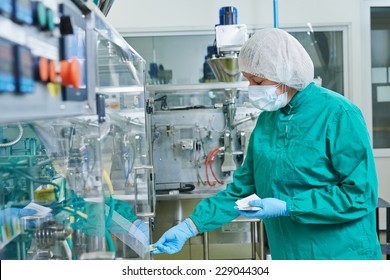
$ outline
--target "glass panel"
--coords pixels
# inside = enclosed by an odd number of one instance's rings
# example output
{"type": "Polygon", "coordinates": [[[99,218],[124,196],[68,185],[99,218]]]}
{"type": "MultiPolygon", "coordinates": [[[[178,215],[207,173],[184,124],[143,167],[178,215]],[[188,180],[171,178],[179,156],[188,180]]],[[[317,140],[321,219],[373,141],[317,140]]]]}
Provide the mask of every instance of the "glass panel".
{"type": "MultiPolygon", "coordinates": [[[[142,57],[147,61],[147,84],[194,84],[206,82],[217,82],[214,76],[206,61],[206,57],[213,52],[213,46],[216,35],[190,35],[164,36],[128,37],[124,38],[141,53],[142,57]]],[[[342,94],[344,93],[344,73],[343,62],[344,56],[343,35],[343,31],[316,31],[314,32],[290,32],[305,47],[312,59],[315,67],[315,77],[320,77],[322,80],[322,86],[326,87],[342,94]]]]}
{"type": "Polygon", "coordinates": [[[147,61],[147,84],[195,84],[199,83],[208,75],[203,72],[211,73],[205,60],[208,46],[212,46],[215,39],[215,35],[182,35],[178,36],[160,36],[138,37],[129,37],[125,38],[134,48],[138,49],[143,58],[147,61]]]}
{"type": "Polygon", "coordinates": [[[0,209],[1,218],[0,222],[1,226],[0,254],[2,259],[81,259],[112,258],[112,253],[106,250],[106,241],[103,196],[101,182],[100,145],[98,140],[100,136],[100,129],[95,119],[88,121],[78,118],[38,121],[32,123],[7,124],[0,126],[0,209]],[[36,209],[37,213],[25,213],[28,208],[36,209]]]}
{"type": "Polygon", "coordinates": [[[390,115],[389,111],[390,101],[390,78],[389,74],[390,60],[390,7],[376,7],[371,9],[371,56],[372,66],[371,64],[372,82],[373,136],[373,148],[390,148],[390,115]]]}
{"type": "Polygon", "coordinates": [[[107,207],[110,233],[116,237],[116,257],[130,259],[149,259],[150,217],[154,216],[154,190],[152,182],[153,171],[149,154],[149,140],[146,130],[145,97],[145,60],[115,32],[107,32],[106,27],[97,21],[98,36],[97,55],[97,92],[105,97],[106,130],[101,140],[103,163],[103,183],[109,203],[107,207]]]}
{"type": "Polygon", "coordinates": [[[127,52],[122,49],[115,43],[104,38],[100,38],[98,41],[98,51],[97,55],[98,59],[98,79],[97,84],[101,87],[114,87],[119,86],[123,87],[128,86],[143,86],[144,80],[144,63],[143,59],[131,53],[127,52]]]}
{"type": "Polygon", "coordinates": [[[314,73],[315,77],[320,77],[322,81],[322,86],[335,91],[344,95],[344,90],[343,47],[343,37],[342,31],[316,31],[314,32],[290,32],[304,47],[312,59],[314,66],[314,73]]]}
{"type": "Polygon", "coordinates": [[[120,35],[100,18],[96,18],[96,24],[95,28],[97,32],[98,39],[97,44],[97,54],[98,80],[97,84],[99,87],[120,86],[122,87],[127,86],[136,86],[134,85],[143,86],[144,84],[144,75],[145,61],[130,45],[126,43],[120,35]]]}
{"type": "Polygon", "coordinates": [[[149,220],[154,214],[153,172],[149,152],[149,139],[146,129],[144,85],[145,81],[145,61],[124,41],[122,37],[101,18],[91,15],[91,21],[96,24],[95,28],[88,30],[87,43],[93,46],[88,53],[90,57],[89,61],[93,74],[89,75],[88,85],[95,86],[95,77],[97,85],[91,91],[105,97],[107,107],[104,118],[104,107],[99,101],[98,115],[49,119],[34,118],[34,123],[9,123],[0,125],[0,259],[111,259],[115,258],[138,259],[150,259],[149,244],[149,220]],[[24,208],[32,202],[38,207],[38,215],[26,214],[24,208]]]}

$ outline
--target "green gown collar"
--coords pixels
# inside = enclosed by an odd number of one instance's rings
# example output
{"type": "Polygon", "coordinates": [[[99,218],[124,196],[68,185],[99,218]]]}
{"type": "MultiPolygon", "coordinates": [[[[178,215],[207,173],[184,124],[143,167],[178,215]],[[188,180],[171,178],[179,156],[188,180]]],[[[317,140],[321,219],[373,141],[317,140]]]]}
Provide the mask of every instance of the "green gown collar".
{"type": "Polygon", "coordinates": [[[288,115],[296,113],[300,106],[307,98],[312,89],[316,86],[314,82],[311,82],[306,88],[301,91],[299,91],[295,94],[291,100],[285,107],[281,109],[283,113],[288,115]]]}

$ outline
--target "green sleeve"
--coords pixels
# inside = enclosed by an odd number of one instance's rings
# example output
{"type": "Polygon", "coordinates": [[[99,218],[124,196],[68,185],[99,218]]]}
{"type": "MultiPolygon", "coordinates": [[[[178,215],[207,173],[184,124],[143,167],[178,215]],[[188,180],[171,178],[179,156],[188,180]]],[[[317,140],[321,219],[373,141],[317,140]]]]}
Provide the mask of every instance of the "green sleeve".
{"type": "MultiPolygon", "coordinates": [[[[112,198],[115,201],[111,202],[109,197],[105,199],[105,204],[110,207],[113,207],[113,210],[117,212],[124,217],[124,218],[132,223],[137,219],[137,217],[133,211],[129,203],[128,202],[112,198]]],[[[108,214],[107,212],[106,215],[108,214]]]]}
{"type": "Polygon", "coordinates": [[[233,182],[227,185],[227,188],[216,195],[202,200],[196,207],[194,211],[190,216],[191,219],[194,223],[200,233],[207,232],[218,228],[236,218],[238,215],[234,208],[235,202],[239,199],[254,193],[255,189],[253,173],[253,167],[252,140],[253,136],[251,136],[249,143],[246,157],[243,165],[234,172],[233,177],[233,182]]]}
{"type": "Polygon", "coordinates": [[[360,218],[375,210],[377,202],[377,178],[374,159],[367,130],[363,116],[358,108],[341,109],[332,119],[327,130],[327,152],[332,164],[333,170],[339,179],[334,185],[329,185],[326,190],[314,188],[299,194],[291,198],[287,201],[287,205],[291,218],[296,221],[303,223],[314,224],[334,224],[346,222],[360,218]]]}

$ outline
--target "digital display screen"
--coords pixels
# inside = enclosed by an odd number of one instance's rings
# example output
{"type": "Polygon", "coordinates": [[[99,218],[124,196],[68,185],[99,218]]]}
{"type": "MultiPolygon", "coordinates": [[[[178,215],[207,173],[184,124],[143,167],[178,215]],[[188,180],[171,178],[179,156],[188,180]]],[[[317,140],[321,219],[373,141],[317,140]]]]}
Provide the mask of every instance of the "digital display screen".
{"type": "Polygon", "coordinates": [[[29,0],[14,0],[15,2],[14,11],[15,15],[15,19],[16,21],[28,24],[32,24],[33,23],[33,19],[31,1],[29,0]]]}
{"type": "Polygon", "coordinates": [[[16,46],[16,51],[15,51],[17,62],[17,67],[16,71],[17,75],[17,91],[20,93],[30,93],[34,91],[34,87],[33,66],[33,60],[32,55],[30,49],[23,46],[16,46]]]}
{"type": "Polygon", "coordinates": [[[12,49],[12,45],[7,43],[3,42],[0,41],[0,73],[3,74],[8,74],[13,75],[14,71],[14,58],[12,49]]]}
{"type": "Polygon", "coordinates": [[[12,43],[7,41],[0,38],[0,92],[14,92],[16,88],[15,77],[15,61],[12,43]]]}
{"type": "Polygon", "coordinates": [[[1,0],[0,3],[0,14],[4,14],[11,15],[13,10],[12,4],[12,0],[1,0]]]}

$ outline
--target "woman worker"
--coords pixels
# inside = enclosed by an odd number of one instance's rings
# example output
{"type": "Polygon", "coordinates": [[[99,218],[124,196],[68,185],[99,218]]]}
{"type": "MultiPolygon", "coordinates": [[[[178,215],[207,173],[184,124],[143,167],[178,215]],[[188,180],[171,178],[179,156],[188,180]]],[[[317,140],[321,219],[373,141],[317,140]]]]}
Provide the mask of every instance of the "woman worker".
{"type": "Polygon", "coordinates": [[[377,178],[374,160],[366,125],[361,112],[351,101],[337,93],[316,85],[313,81],[314,69],[311,59],[300,43],[293,37],[283,30],[271,28],[267,28],[259,31],[246,41],[239,54],[239,64],[240,70],[250,83],[248,89],[249,98],[252,104],[263,111],[260,115],[251,136],[246,157],[242,166],[234,172],[232,183],[228,184],[226,189],[213,196],[201,201],[189,218],[168,230],[154,245],[155,249],[152,253],[177,253],[187,240],[199,233],[207,232],[218,228],[234,219],[239,215],[263,219],[268,239],[272,259],[382,259],[381,251],[376,232],[377,178]],[[262,199],[251,201],[248,205],[260,207],[259,211],[243,211],[235,209],[235,201],[255,193],[262,199]]]}

